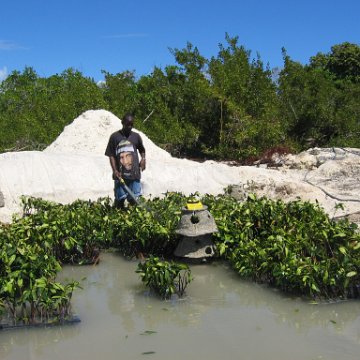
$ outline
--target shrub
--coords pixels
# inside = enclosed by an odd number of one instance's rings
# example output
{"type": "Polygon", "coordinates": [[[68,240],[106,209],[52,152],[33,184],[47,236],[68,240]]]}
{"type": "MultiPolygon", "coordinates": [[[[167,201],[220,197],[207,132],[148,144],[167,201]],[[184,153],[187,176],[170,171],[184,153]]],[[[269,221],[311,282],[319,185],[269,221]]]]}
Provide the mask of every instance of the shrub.
{"type": "Polygon", "coordinates": [[[180,298],[184,295],[185,289],[192,280],[191,272],[187,264],[182,264],[171,261],[162,261],[157,257],[150,256],[144,263],[139,263],[136,272],[140,274],[142,282],[157,294],[164,299],[169,299],[173,294],[177,294],[180,298]]]}

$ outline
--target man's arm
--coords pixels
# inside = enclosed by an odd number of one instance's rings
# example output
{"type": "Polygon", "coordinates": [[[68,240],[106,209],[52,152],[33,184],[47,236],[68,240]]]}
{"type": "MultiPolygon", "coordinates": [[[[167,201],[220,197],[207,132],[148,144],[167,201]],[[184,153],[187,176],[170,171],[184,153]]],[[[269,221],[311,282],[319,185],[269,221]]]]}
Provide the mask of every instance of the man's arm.
{"type": "Polygon", "coordinates": [[[140,154],[141,158],[139,165],[141,170],[144,171],[146,167],[146,162],[145,147],[144,147],[142,139],[140,135],[139,136],[137,148],[140,154]]]}
{"type": "Polygon", "coordinates": [[[116,142],[115,137],[115,133],[110,136],[105,152],[105,155],[109,157],[110,165],[112,169],[113,177],[114,180],[121,178],[121,173],[118,171],[116,158],[115,151],[115,144],[116,142]]]}
{"type": "Polygon", "coordinates": [[[144,151],[140,153],[141,159],[139,165],[141,170],[144,171],[146,167],[146,163],[145,148],[144,151]]]}
{"type": "Polygon", "coordinates": [[[115,157],[111,156],[109,158],[111,167],[113,172],[113,177],[115,181],[115,179],[119,179],[121,178],[121,174],[118,170],[116,165],[116,161],[115,157]]]}

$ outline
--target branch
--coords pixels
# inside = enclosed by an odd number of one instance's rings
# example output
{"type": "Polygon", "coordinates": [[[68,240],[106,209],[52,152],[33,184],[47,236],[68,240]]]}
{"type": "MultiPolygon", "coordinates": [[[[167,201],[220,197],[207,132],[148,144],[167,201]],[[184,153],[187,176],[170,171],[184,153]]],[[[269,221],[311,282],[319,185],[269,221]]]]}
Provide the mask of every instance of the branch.
{"type": "Polygon", "coordinates": [[[153,113],[154,112],[154,108],[150,113],[143,121],[144,122],[148,120],[153,113]]]}

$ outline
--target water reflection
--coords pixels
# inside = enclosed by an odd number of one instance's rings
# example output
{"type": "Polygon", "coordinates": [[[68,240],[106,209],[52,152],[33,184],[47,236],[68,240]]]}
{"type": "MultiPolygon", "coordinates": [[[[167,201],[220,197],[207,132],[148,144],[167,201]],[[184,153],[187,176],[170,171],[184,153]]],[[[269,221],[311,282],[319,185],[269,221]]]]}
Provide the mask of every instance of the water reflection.
{"type": "Polygon", "coordinates": [[[359,320],[360,308],[360,301],[346,301],[335,303],[321,303],[315,304],[307,299],[289,296],[272,288],[241,279],[226,263],[221,262],[203,265],[192,265],[191,269],[195,280],[189,284],[186,298],[163,301],[153,296],[144,288],[135,272],[137,261],[126,261],[119,255],[105,254],[106,267],[101,265],[93,269],[81,268],[87,278],[87,284],[85,288],[96,290],[97,303],[106,302],[111,316],[119,317],[126,331],[131,332],[135,329],[136,319],[143,319],[146,328],[154,328],[159,324],[170,321],[180,327],[194,326],[208,310],[224,308],[257,309],[269,311],[274,315],[277,323],[284,323],[295,328],[299,331],[306,332],[315,326],[320,326],[326,328],[330,325],[338,331],[343,330],[349,323],[359,320]]]}
{"type": "MultiPolygon", "coordinates": [[[[146,326],[150,328],[167,321],[176,322],[177,326],[183,327],[194,326],[204,313],[213,309],[226,308],[260,309],[270,311],[278,323],[286,323],[301,331],[306,331],[315,326],[328,327],[330,323],[337,331],[344,329],[348,323],[359,319],[360,309],[360,301],[346,301],[334,303],[313,303],[307,299],[289,296],[273,288],[241,279],[226,263],[221,262],[202,265],[190,265],[195,280],[188,285],[187,296],[183,299],[161,300],[150,294],[148,290],[143,287],[138,276],[135,272],[137,261],[129,261],[116,254],[104,254],[102,265],[95,267],[76,267],[64,273],[80,280],[79,275],[87,277],[82,292],[87,292],[86,298],[97,298],[97,301],[86,302],[89,311],[93,311],[96,305],[98,313],[100,304],[107,303],[108,315],[120,318],[124,327],[129,333],[135,329],[135,317],[143,319],[146,326]]],[[[102,306],[101,312],[107,311],[102,306]]]]}
{"type": "Polygon", "coordinates": [[[337,330],[344,328],[346,324],[360,318],[360,302],[355,300],[332,302],[315,302],[308,299],[298,297],[290,296],[278,290],[265,285],[257,284],[242,279],[228,267],[229,266],[224,264],[226,275],[222,281],[222,285],[227,297],[226,305],[230,306],[236,303],[244,307],[249,307],[257,309],[266,309],[270,311],[275,315],[278,322],[292,325],[298,329],[306,330],[317,326],[328,327],[330,322],[337,330]]]}
{"type": "Polygon", "coordinates": [[[64,269],[60,279],[79,279],[84,289],[74,292],[73,308],[83,321],[78,325],[55,328],[0,332],[0,358],[9,360],[18,359],[56,359],[71,358],[76,352],[79,359],[91,360],[101,358],[108,360],[121,358],[136,359],[143,353],[155,351],[157,359],[168,359],[171,353],[172,360],[183,358],[192,347],[188,357],[205,357],[209,360],[224,357],[228,359],[239,359],[239,351],[248,359],[303,359],[321,356],[328,359],[357,359],[360,351],[360,301],[349,301],[340,303],[314,305],[303,299],[289,296],[268,287],[243,280],[225,263],[219,262],[203,265],[190,265],[195,280],[188,285],[186,298],[163,301],[151,295],[141,282],[136,270],[137,261],[128,261],[113,253],[104,253],[98,266],[75,267],[69,266],[64,269]]]}
{"type": "Polygon", "coordinates": [[[80,326],[66,325],[64,326],[60,326],[44,328],[21,328],[14,330],[5,330],[0,333],[0,359],[5,359],[8,355],[12,355],[12,358],[17,359],[25,359],[21,356],[17,356],[17,354],[21,354],[25,350],[28,359],[35,359],[40,356],[44,355],[44,349],[55,344],[60,343],[65,340],[74,337],[78,335],[80,330],[80,326]]]}

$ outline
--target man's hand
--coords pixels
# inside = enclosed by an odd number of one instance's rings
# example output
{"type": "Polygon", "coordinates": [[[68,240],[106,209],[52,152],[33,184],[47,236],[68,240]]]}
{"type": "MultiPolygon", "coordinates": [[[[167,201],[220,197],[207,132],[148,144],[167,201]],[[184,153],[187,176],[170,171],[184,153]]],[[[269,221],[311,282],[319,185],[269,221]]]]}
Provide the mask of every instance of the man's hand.
{"type": "Polygon", "coordinates": [[[144,171],[146,167],[146,159],[144,158],[142,158],[139,164],[141,170],[144,171]]]}
{"type": "Polygon", "coordinates": [[[116,161],[115,157],[111,156],[109,158],[111,167],[113,171],[112,178],[113,176],[113,180],[121,179],[121,173],[117,170],[116,161]]]}
{"type": "Polygon", "coordinates": [[[114,180],[117,179],[121,179],[121,173],[117,170],[116,169],[113,173],[113,176],[114,180]]]}

